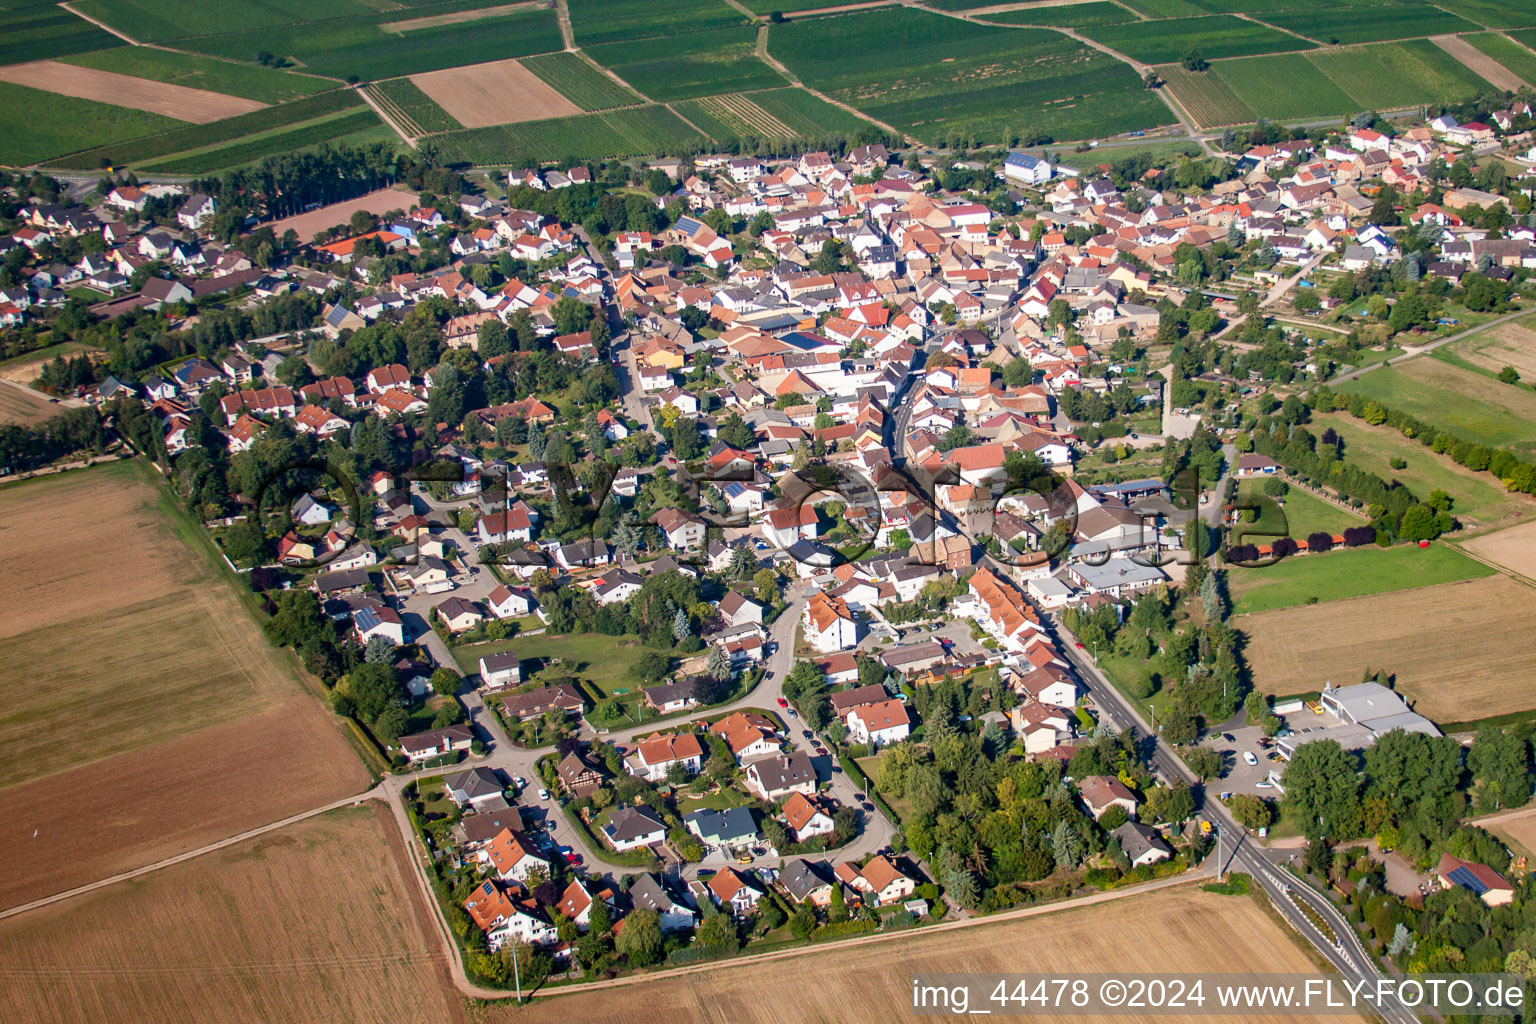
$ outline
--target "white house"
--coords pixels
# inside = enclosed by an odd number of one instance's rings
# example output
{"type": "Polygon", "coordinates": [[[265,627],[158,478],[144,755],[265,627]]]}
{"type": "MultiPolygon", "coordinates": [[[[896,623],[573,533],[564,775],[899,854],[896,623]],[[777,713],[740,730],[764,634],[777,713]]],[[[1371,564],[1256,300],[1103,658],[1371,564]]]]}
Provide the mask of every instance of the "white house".
{"type": "Polygon", "coordinates": [[[1004,162],[1003,173],[1006,180],[1022,184],[1037,185],[1049,181],[1053,173],[1051,165],[1047,160],[1023,153],[1009,153],[1004,162]]]}
{"type": "Polygon", "coordinates": [[[489,689],[500,689],[518,684],[522,682],[521,662],[515,652],[511,650],[484,656],[479,659],[479,670],[483,687],[489,689]]]}
{"type": "Polygon", "coordinates": [[[905,739],[912,732],[906,705],[901,700],[891,699],[852,707],[845,713],[845,723],[851,740],[858,743],[873,743],[879,746],[905,739]]]}
{"type": "Polygon", "coordinates": [[[829,596],[817,591],[806,604],[803,615],[804,635],[807,643],[823,654],[855,647],[858,642],[859,636],[858,624],[842,598],[829,596]]]}

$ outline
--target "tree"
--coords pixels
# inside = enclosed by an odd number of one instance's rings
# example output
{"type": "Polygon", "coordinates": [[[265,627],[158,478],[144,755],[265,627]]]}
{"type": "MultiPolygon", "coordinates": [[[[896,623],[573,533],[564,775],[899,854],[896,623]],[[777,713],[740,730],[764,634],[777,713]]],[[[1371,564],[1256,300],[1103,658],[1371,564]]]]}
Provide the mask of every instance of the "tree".
{"type": "Polygon", "coordinates": [[[1511,366],[1505,366],[1500,371],[1498,375],[1498,379],[1505,384],[1514,384],[1520,380],[1520,374],[1511,366]]]}
{"type": "Polygon", "coordinates": [[[732,674],[729,657],[725,653],[724,648],[718,644],[712,644],[707,660],[707,672],[714,679],[722,682],[729,679],[732,674]]]}
{"type": "Polygon", "coordinates": [[[764,568],[756,572],[753,576],[753,580],[759,600],[767,604],[773,604],[778,598],[778,576],[770,569],[764,568]]]}
{"type": "Polygon", "coordinates": [[[1082,839],[1070,821],[1061,820],[1051,834],[1052,853],[1058,868],[1062,870],[1072,870],[1080,863],[1082,852],[1082,839]]]}
{"type": "Polygon", "coordinates": [[[734,579],[743,580],[753,575],[757,570],[758,560],[749,543],[740,543],[733,549],[727,573],[734,579]]]}
{"type": "Polygon", "coordinates": [[[364,653],[364,661],[370,664],[385,663],[392,662],[395,645],[389,637],[381,635],[375,635],[366,642],[364,653]]]}
{"type": "Polygon", "coordinates": [[[1129,816],[1124,807],[1118,804],[1114,804],[1106,809],[1098,821],[1100,828],[1107,832],[1111,832],[1123,825],[1129,820],[1129,816]]]}
{"type": "Polygon", "coordinates": [[[1239,794],[1233,797],[1229,806],[1238,822],[1246,828],[1252,830],[1268,827],[1274,820],[1274,808],[1270,802],[1251,794],[1239,794]]]}
{"type": "Polygon", "coordinates": [[[1297,820],[1310,840],[1316,841],[1331,836],[1350,836],[1357,830],[1360,808],[1360,785],[1355,762],[1337,741],[1325,739],[1304,744],[1297,748],[1282,776],[1286,801],[1295,811],[1297,820]]]}
{"type": "Polygon", "coordinates": [[[1201,746],[1193,748],[1183,754],[1186,764],[1199,780],[1207,781],[1220,775],[1223,764],[1222,756],[1216,751],[1208,747],[1201,746]]]}
{"type": "Polygon", "coordinates": [[[1184,69],[1193,72],[1203,72],[1209,69],[1209,63],[1203,56],[1199,50],[1191,48],[1182,56],[1180,63],[1184,69]]]}
{"type": "Polygon", "coordinates": [[[1468,755],[1467,763],[1477,785],[1476,797],[1479,809],[1485,812],[1524,806],[1529,800],[1531,791],[1530,746],[1523,736],[1491,726],[1486,726],[1478,731],[1468,755]]]}

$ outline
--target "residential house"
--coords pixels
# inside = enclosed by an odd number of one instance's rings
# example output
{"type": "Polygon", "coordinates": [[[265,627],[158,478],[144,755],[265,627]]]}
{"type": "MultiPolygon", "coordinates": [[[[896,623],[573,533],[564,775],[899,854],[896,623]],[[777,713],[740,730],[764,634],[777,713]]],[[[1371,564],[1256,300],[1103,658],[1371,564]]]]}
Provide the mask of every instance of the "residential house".
{"type": "Polygon", "coordinates": [[[1133,868],[1145,866],[1170,859],[1174,853],[1155,828],[1133,821],[1128,821],[1110,832],[1119,842],[1123,852],[1133,868]]]}
{"type": "Polygon", "coordinates": [[[478,767],[445,776],[443,780],[447,794],[458,807],[478,807],[503,798],[504,785],[492,769],[485,767],[478,767]]]}
{"type": "Polygon", "coordinates": [[[760,798],[775,803],[792,793],[810,796],[815,794],[818,782],[816,771],[808,755],[800,751],[796,751],[787,756],[779,755],[752,762],[748,765],[744,774],[746,788],[760,798]]]}
{"type": "Polygon", "coordinates": [[[1096,821],[1113,806],[1120,806],[1132,820],[1137,816],[1137,802],[1135,796],[1119,779],[1112,776],[1092,775],[1078,781],[1079,796],[1096,821]]]}
{"type": "Polygon", "coordinates": [[[796,791],[786,799],[780,809],[780,815],[796,842],[803,842],[818,835],[830,834],[835,828],[832,817],[815,798],[796,791]]]}
{"type": "Polygon", "coordinates": [[[692,733],[658,734],[640,741],[625,763],[627,772],[654,782],[666,779],[670,768],[675,764],[681,765],[684,772],[688,775],[696,774],[702,764],[704,749],[698,737],[692,733]]]}
{"type": "Polygon", "coordinates": [[[515,652],[509,650],[494,654],[481,656],[478,663],[482,688],[496,690],[520,684],[522,680],[521,663],[515,652]]]}
{"type": "Polygon", "coordinates": [[[398,743],[402,753],[411,762],[425,760],[457,751],[469,751],[473,741],[473,734],[467,726],[455,725],[400,737],[398,743]]]}
{"type": "Polygon", "coordinates": [[[608,823],[602,827],[602,832],[614,850],[622,852],[656,844],[665,840],[667,829],[665,823],[645,808],[621,807],[613,812],[608,823]]]}
{"type": "Polygon", "coordinates": [[[911,733],[911,724],[906,704],[899,700],[890,699],[878,702],[854,706],[847,711],[844,718],[850,740],[857,743],[872,743],[879,746],[905,739],[911,733]]]}

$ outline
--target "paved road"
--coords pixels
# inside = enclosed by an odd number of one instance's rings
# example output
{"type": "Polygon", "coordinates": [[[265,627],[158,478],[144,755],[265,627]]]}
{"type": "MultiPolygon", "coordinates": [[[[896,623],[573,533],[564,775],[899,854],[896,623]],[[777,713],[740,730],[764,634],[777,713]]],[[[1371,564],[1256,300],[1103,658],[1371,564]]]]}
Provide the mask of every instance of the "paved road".
{"type": "MultiPolygon", "coordinates": [[[[1231,868],[1249,872],[1271,898],[1278,910],[1340,973],[1351,979],[1374,979],[1383,975],[1342,913],[1328,899],[1278,867],[1275,860],[1290,855],[1283,851],[1265,851],[1236,821],[1218,800],[1206,800],[1204,791],[1188,768],[1106,679],[1093,660],[1076,647],[1076,639],[1055,616],[1052,623],[1063,642],[1060,646],[1093,696],[1101,715],[1119,730],[1134,727],[1142,734],[1155,737],[1151,765],[1158,776],[1167,782],[1182,781],[1191,785],[1197,810],[1219,827],[1229,840],[1241,839],[1228,862],[1231,868]],[[1320,931],[1309,916],[1294,905],[1289,894],[1295,894],[1313,908],[1340,941],[1337,945],[1320,931]]],[[[1386,1008],[1383,1014],[1392,1024],[1412,1024],[1416,1018],[1399,1004],[1386,1008]]]]}

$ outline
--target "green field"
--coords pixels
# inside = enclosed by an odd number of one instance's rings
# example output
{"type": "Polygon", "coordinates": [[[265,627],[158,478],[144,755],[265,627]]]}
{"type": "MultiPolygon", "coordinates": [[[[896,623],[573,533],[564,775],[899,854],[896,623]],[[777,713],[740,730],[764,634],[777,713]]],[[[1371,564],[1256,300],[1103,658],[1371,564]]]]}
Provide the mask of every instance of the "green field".
{"type": "MultiPolygon", "coordinates": [[[[743,0],[742,5],[761,16],[766,16],[775,10],[787,14],[801,11],[816,10],[837,6],[843,0],[743,0]]],[[[851,3],[859,0],[846,0],[851,3]]]]}
{"type": "Polygon", "coordinates": [[[577,54],[563,51],[524,58],[520,63],[584,111],[604,110],[641,103],[641,98],[632,90],[618,83],[577,54]]]}
{"type": "Polygon", "coordinates": [[[1506,29],[1536,25],[1536,8],[1527,0],[1443,0],[1437,5],[1469,19],[1493,28],[1506,29]]]}
{"type": "MultiPolygon", "coordinates": [[[[137,133],[131,140],[118,143],[98,144],[96,148],[73,154],[64,166],[92,169],[108,164],[141,164],[154,159],[235,140],[312,120],[334,112],[363,105],[363,99],[355,90],[338,89],[299,100],[208,124],[184,126],[176,122],[168,122],[175,130],[160,128],[158,134],[137,133]]],[[[101,143],[102,139],[93,137],[88,141],[101,143]]]]}
{"type": "Polygon", "coordinates": [[[1105,0],[1063,6],[1047,7],[1009,11],[986,15],[984,20],[1014,25],[1058,26],[1078,29],[1104,25],[1112,25],[1139,21],[1136,15],[1121,5],[1105,0]]]}
{"type": "MultiPolygon", "coordinates": [[[[185,40],[181,45],[194,51],[248,61],[263,51],[296,60],[307,71],[339,78],[354,74],[367,81],[560,50],[563,46],[554,10],[533,10],[402,32],[389,32],[379,26],[410,16],[411,12],[393,11],[325,21],[248,30],[185,40]]],[[[463,8],[462,4],[443,4],[429,9],[435,14],[463,8]]]]}
{"type": "Polygon", "coordinates": [[[874,126],[795,87],[743,94],[733,94],[679,102],[672,105],[683,117],[720,143],[730,139],[801,139],[817,142],[841,136],[847,138],[879,131],[874,126]]]}
{"type": "Polygon", "coordinates": [[[61,8],[49,7],[41,10],[34,8],[0,14],[0,65],[57,57],[118,46],[123,41],[98,27],[61,8]]]}
{"type": "Polygon", "coordinates": [[[1229,15],[1212,15],[1204,17],[1184,18],[1093,27],[1086,30],[1085,35],[1141,62],[1154,64],[1176,62],[1188,51],[1197,50],[1207,59],[1309,49],[1315,45],[1296,36],[1229,15]]]}
{"type": "Polygon", "coordinates": [[[1412,40],[1401,43],[1388,43],[1356,49],[1322,51],[1307,56],[1363,109],[1391,109],[1420,104],[1452,102],[1470,98],[1493,88],[1468,68],[1429,40],[1412,40]]]}
{"type": "Polygon", "coordinates": [[[1510,71],[1524,79],[1529,83],[1536,84],[1536,53],[1512,41],[1504,35],[1493,33],[1479,33],[1465,36],[1465,40],[1510,71]]]}
{"type": "Polygon", "coordinates": [[[633,637],[618,637],[592,633],[565,635],[544,634],[519,638],[509,641],[455,646],[453,653],[464,674],[478,673],[478,658],[510,649],[516,651],[527,673],[535,668],[529,661],[560,658],[560,664],[550,663],[540,671],[545,677],[572,676],[582,680],[591,697],[600,700],[612,697],[626,703],[638,702],[642,685],[630,676],[629,669],[646,649],[633,637]]]}
{"type": "MultiPolygon", "coordinates": [[[[1368,524],[1367,520],[1293,485],[1286,494],[1277,499],[1266,497],[1261,481],[1249,480],[1242,483],[1239,489],[1239,499],[1259,506],[1258,518],[1248,528],[1263,531],[1265,537],[1288,536],[1294,539],[1304,539],[1313,532],[1325,531],[1331,534],[1342,534],[1345,529],[1368,524]]],[[[1270,542],[1256,535],[1248,541],[1257,545],[1270,542]]]]}
{"type": "Polygon", "coordinates": [[[446,160],[466,162],[475,165],[561,163],[606,159],[617,156],[684,155],[699,151],[708,141],[666,108],[657,104],[598,113],[451,132],[431,137],[446,160]]]}
{"type": "Polygon", "coordinates": [[[144,79],[238,96],[266,103],[280,103],[334,88],[335,82],[254,65],[238,64],[219,59],[149,47],[120,46],[112,49],[67,57],[62,62],[144,79]]]}
{"type": "Polygon", "coordinates": [[[463,126],[408,78],[399,78],[373,84],[367,87],[371,95],[385,112],[410,135],[417,136],[438,132],[457,130],[463,126]]]}
{"type": "Polygon", "coordinates": [[[1256,117],[1262,116],[1274,119],[1292,119],[1353,113],[1361,106],[1324,75],[1310,59],[1314,55],[1289,54],[1214,63],[1210,73],[1216,74],[1256,117]]]}
{"type": "Polygon", "coordinates": [[[1127,66],[1054,31],[980,25],[906,8],[888,8],[772,26],[768,49],[808,85],[929,142],[972,135],[980,142],[1001,142],[1011,135],[1042,135],[1063,139],[1094,137],[1153,127],[1168,121],[1172,114],[1127,66]]]}
{"type": "Polygon", "coordinates": [[[1305,35],[1324,43],[1337,44],[1361,43],[1471,31],[1477,31],[1478,25],[1427,4],[1385,6],[1332,6],[1303,11],[1271,12],[1263,16],[1265,21],[1278,27],[1305,35]]]}
{"type": "Polygon", "coordinates": [[[1494,388],[1485,376],[1438,360],[1413,359],[1369,373],[1339,385],[1337,391],[1372,398],[1391,408],[1407,412],[1425,422],[1463,438],[1493,447],[1509,447],[1526,457],[1536,453],[1536,395],[1527,390],[1508,387],[1494,388]]]}
{"type": "Polygon", "coordinates": [[[745,26],[748,19],[721,0],[668,0],[664,5],[630,0],[569,0],[568,7],[576,42],[584,48],[594,44],[669,36],[729,26],[745,26]]]}
{"type": "Polygon", "coordinates": [[[87,145],[184,128],[186,123],[160,115],[47,92],[0,81],[0,156],[0,163],[12,166],[24,166],[78,150],[87,145]]]}
{"type": "Polygon", "coordinates": [[[294,152],[380,126],[380,121],[376,113],[368,109],[342,114],[223,146],[200,150],[180,156],[148,163],[146,170],[156,173],[189,175],[204,174],[258,161],[266,157],[294,152]]]}
{"type": "Polygon", "coordinates": [[[1519,497],[1508,492],[1497,479],[1486,473],[1475,472],[1458,465],[1447,456],[1438,454],[1387,426],[1371,426],[1345,412],[1315,416],[1314,434],[1331,426],[1345,441],[1345,458],[1349,463],[1389,481],[1398,480],[1422,499],[1435,489],[1444,490],[1453,500],[1452,511],[1461,521],[1488,525],[1525,510],[1527,506],[1519,497]],[[1395,457],[1407,463],[1404,469],[1392,469],[1391,462],[1395,457]]]}
{"type": "Polygon", "coordinates": [[[1425,550],[1412,545],[1336,550],[1320,556],[1294,556],[1263,568],[1228,567],[1228,580],[1236,616],[1305,604],[1315,597],[1319,603],[1493,575],[1496,571],[1443,544],[1434,544],[1425,550]]]}
{"type": "Polygon", "coordinates": [[[1128,6],[1152,18],[1171,18],[1197,16],[1212,12],[1191,0],[1125,0],[1128,6]]]}
{"type": "Polygon", "coordinates": [[[1178,65],[1168,65],[1159,70],[1173,95],[1198,125],[1204,128],[1241,124],[1257,120],[1256,116],[1216,69],[1201,73],[1187,71],[1178,65]]]}
{"type": "Polygon", "coordinates": [[[783,86],[785,79],[755,55],[756,30],[746,26],[690,32],[674,36],[587,46],[586,51],[596,62],[610,69],[654,100],[665,101],[783,86]]]}
{"type": "Polygon", "coordinates": [[[121,30],[137,40],[164,40],[365,14],[379,10],[362,0],[263,0],[253,3],[240,0],[80,0],[78,7],[82,12],[121,30]]]}

